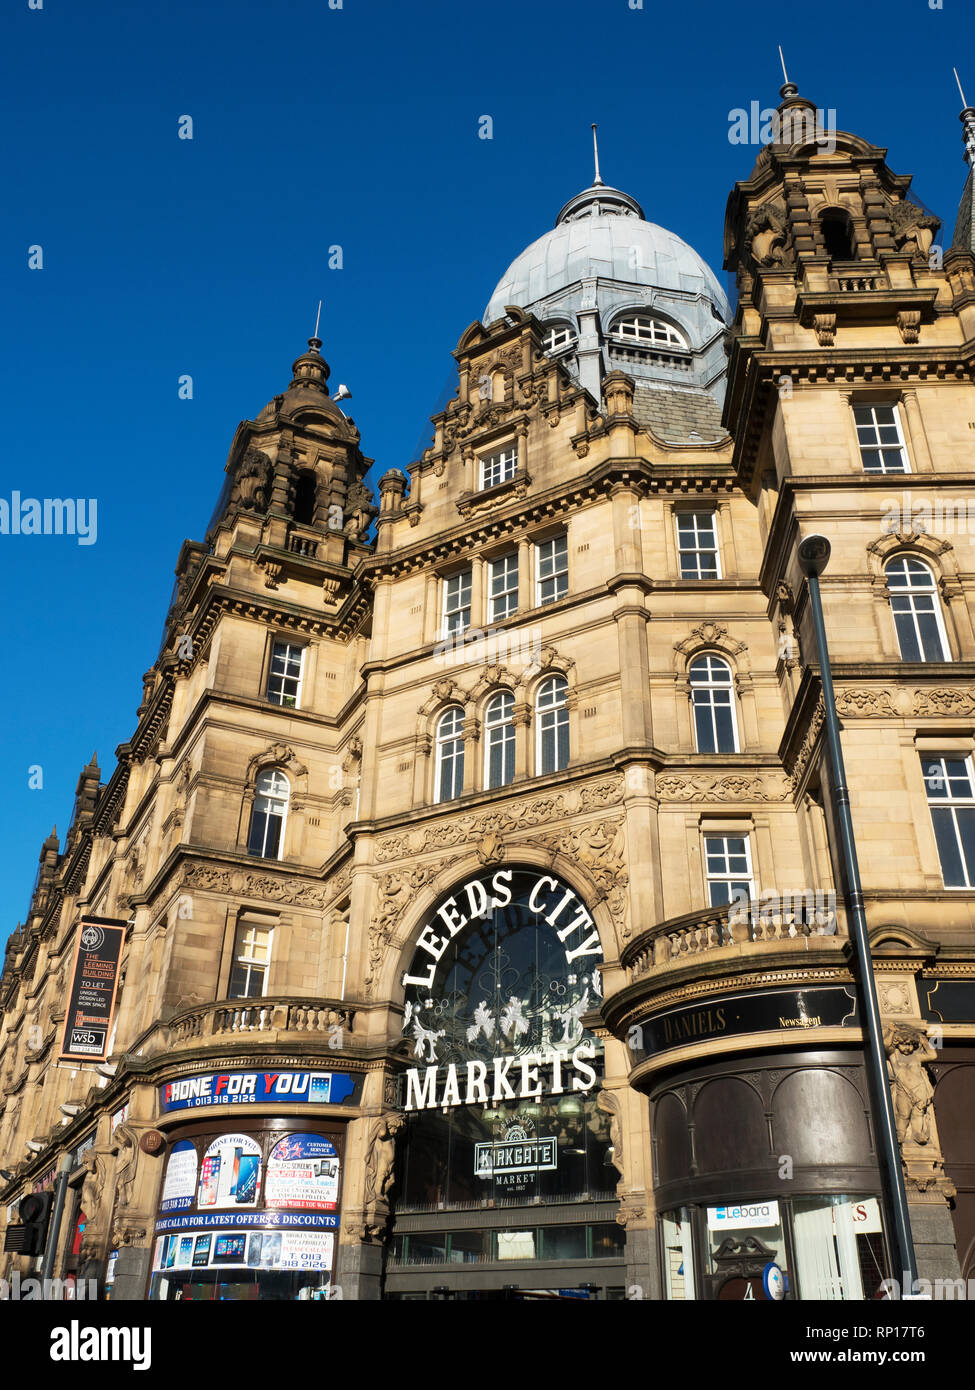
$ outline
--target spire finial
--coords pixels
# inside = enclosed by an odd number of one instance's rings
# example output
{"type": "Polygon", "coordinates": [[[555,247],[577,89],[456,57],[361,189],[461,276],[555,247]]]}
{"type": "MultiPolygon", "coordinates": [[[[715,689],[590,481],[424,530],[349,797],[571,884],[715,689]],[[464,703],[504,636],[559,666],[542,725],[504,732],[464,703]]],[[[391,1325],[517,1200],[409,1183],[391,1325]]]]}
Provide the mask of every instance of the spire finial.
{"type": "Polygon", "coordinates": [[[595,171],[594,186],[601,186],[603,182],[600,175],[598,151],[597,132],[597,123],[592,123],[595,171]]]}
{"type": "Polygon", "coordinates": [[[320,298],[318,305],[318,309],[316,317],[316,322],[314,336],[317,340],[319,336],[319,330],[321,310],[323,301],[320,298]]]}
{"type": "Polygon", "coordinates": [[[953,67],[954,74],[961,98],[963,106],[963,108],[967,108],[968,106],[957,69],[953,67]]]}
{"type": "Polygon", "coordinates": [[[783,52],[781,45],[778,45],[778,50],[783,73],[784,82],[789,85],[789,80],[786,68],[783,52]]]}
{"type": "Polygon", "coordinates": [[[791,82],[788,77],[783,51],[781,45],[777,45],[784,79],[784,84],[780,90],[780,96],[784,99],[798,95],[798,88],[795,83],[791,82]]]}
{"type": "Polygon", "coordinates": [[[963,125],[965,144],[965,157],[970,166],[975,170],[975,110],[967,102],[957,70],[953,68],[954,73],[963,105],[963,109],[960,115],[960,119],[963,125]]]}

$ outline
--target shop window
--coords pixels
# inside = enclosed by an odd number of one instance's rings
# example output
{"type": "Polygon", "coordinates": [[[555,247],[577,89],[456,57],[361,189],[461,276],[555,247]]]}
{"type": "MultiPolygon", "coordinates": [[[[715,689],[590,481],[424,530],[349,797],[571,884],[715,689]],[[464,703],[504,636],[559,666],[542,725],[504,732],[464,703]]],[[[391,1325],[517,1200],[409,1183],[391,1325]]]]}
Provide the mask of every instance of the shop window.
{"type": "Polygon", "coordinates": [[[284,832],[290,793],[290,785],[287,778],[278,769],[269,769],[258,776],[255,791],[255,798],[248,841],[248,853],[255,856],[274,859],[280,858],[283,850],[284,832]]]}
{"type": "Polygon", "coordinates": [[[906,447],[900,425],[897,407],[891,404],[854,406],[854,418],[864,472],[873,474],[904,473],[909,471],[906,447]]]}
{"type": "Polygon", "coordinates": [[[586,1225],[554,1226],[540,1228],[541,1245],[540,1258],[555,1261],[585,1259],[589,1257],[586,1225]]]}
{"type": "Polygon", "coordinates": [[[888,562],[885,568],[890,604],[896,628],[901,657],[904,661],[921,662],[949,661],[950,658],[934,576],[928,566],[913,556],[900,556],[888,562]]]}
{"type": "Polygon", "coordinates": [[[749,836],[705,836],[706,872],[710,905],[714,906],[752,900],[755,896],[752,875],[749,836]]]}
{"type": "Polygon", "coordinates": [[[727,662],[713,655],[704,655],[691,662],[689,676],[694,717],[696,748],[699,753],[733,753],[738,751],[736,723],[734,712],[734,689],[732,672],[727,662]]]}
{"type": "Polygon", "coordinates": [[[286,642],[274,642],[272,651],[267,692],[267,700],[282,706],[297,708],[300,700],[304,648],[298,645],[286,642]]]}
{"type": "Polygon", "coordinates": [[[852,1198],[843,1196],[795,1199],[792,1205],[792,1226],[799,1299],[808,1300],[835,1300],[858,1301],[873,1298],[886,1276],[883,1251],[881,1216],[877,1197],[852,1198]]]}
{"type": "Polygon", "coordinates": [[[448,801],[460,796],[463,791],[464,771],[463,710],[458,705],[445,712],[438,721],[436,739],[436,802],[448,801]]]}
{"type": "Polygon", "coordinates": [[[680,578],[685,579],[715,579],[720,578],[716,529],[716,517],[714,511],[692,512],[680,511],[676,515],[680,578]]]}
{"type": "Polygon", "coordinates": [[[922,768],[945,887],[968,889],[975,887],[975,780],[971,758],[959,759],[922,757],[922,768]]]}
{"type": "Polygon", "coordinates": [[[661,1233],[666,1297],[668,1301],[689,1301],[695,1298],[692,1216],[688,1209],[682,1208],[676,1211],[665,1213],[661,1219],[661,1233]]]}
{"type": "Polygon", "coordinates": [[[536,771],[541,774],[549,773],[561,770],[567,766],[569,759],[569,726],[567,702],[568,685],[564,677],[552,676],[541,683],[536,696],[537,743],[536,752],[536,771]]]}
{"type": "Polygon", "coordinates": [[[518,559],[517,552],[512,552],[490,562],[489,571],[489,622],[498,622],[515,613],[518,606],[518,559]]]}
{"type": "Polygon", "coordinates": [[[266,991],[266,981],[271,949],[272,930],[245,921],[238,924],[235,936],[234,957],[227,998],[249,998],[263,996],[266,991]]]}
{"type": "Polygon", "coordinates": [[[510,692],[501,691],[489,701],[485,713],[485,788],[492,789],[510,784],[514,779],[515,731],[513,721],[514,697],[510,692]]]}
{"type": "Polygon", "coordinates": [[[541,606],[557,601],[568,593],[567,535],[562,534],[536,545],[537,577],[536,586],[537,590],[536,597],[537,605],[541,606]]]}

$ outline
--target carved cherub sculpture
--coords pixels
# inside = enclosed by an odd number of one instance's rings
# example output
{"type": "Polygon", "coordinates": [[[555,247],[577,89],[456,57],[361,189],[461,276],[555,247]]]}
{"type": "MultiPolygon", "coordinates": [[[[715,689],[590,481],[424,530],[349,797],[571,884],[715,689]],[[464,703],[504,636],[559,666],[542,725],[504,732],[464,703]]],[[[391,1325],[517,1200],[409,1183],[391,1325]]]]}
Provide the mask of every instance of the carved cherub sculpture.
{"type": "Polygon", "coordinates": [[[898,1140],[902,1143],[909,1140],[919,1145],[926,1145],[930,1139],[930,1120],[929,1111],[935,1090],[925,1070],[925,1064],[936,1059],[937,1054],[922,1030],[901,1023],[884,1029],[884,1040],[888,1058],[887,1067],[891,1086],[898,1140]]]}

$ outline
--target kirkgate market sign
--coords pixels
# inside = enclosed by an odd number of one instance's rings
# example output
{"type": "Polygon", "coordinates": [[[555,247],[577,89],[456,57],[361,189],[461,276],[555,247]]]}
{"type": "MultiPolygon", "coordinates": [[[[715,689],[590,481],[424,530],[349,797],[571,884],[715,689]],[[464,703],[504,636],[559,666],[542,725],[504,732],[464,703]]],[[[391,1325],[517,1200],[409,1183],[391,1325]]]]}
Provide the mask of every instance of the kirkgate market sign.
{"type": "Polygon", "coordinates": [[[406,997],[404,1032],[413,1039],[413,1055],[420,1063],[406,1072],[404,1105],[407,1111],[468,1105],[488,1106],[589,1090],[598,1082],[602,1065],[601,1045],[582,1025],[582,1015],[598,1006],[602,990],[597,964],[603,955],[593,918],[574,890],[555,876],[514,867],[472,877],[442,899],[418,933],[414,955],[403,980],[406,997]]]}

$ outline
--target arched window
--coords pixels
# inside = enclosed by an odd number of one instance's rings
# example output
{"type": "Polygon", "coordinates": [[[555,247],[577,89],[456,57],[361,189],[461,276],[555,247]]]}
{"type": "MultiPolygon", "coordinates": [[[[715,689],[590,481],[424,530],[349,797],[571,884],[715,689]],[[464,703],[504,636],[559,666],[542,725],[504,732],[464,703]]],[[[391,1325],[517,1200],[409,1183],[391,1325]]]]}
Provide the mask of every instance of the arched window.
{"type": "Polygon", "coordinates": [[[823,212],[820,222],[825,248],[831,260],[850,261],[857,259],[857,252],[851,219],[848,213],[840,209],[833,209],[823,212]]]}
{"type": "Polygon", "coordinates": [[[543,350],[548,354],[559,352],[572,346],[576,340],[576,335],[574,330],[570,325],[563,323],[548,324],[543,330],[541,342],[543,350]]]}
{"type": "Polygon", "coordinates": [[[514,777],[515,733],[513,722],[514,697],[510,692],[502,691],[493,696],[488,704],[485,715],[485,784],[488,789],[504,786],[510,783],[514,777]]]}
{"type": "Polygon", "coordinates": [[[901,655],[903,661],[947,661],[951,659],[943,623],[934,577],[927,565],[913,556],[902,555],[888,562],[885,571],[901,655]]]}
{"type": "Polygon", "coordinates": [[[705,655],[694,660],[689,669],[697,751],[703,753],[718,752],[738,752],[734,705],[733,679],[731,669],[725,661],[713,655],[705,655]]]}
{"type": "Polygon", "coordinates": [[[260,774],[257,780],[248,843],[248,853],[256,856],[276,859],[281,857],[290,791],[289,781],[279,769],[270,769],[260,774]]]}
{"type": "Polygon", "coordinates": [[[665,321],[640,315],[634,315],[619,319],[613,327],[613,332],[619,337],[627,340],[650,345],[686,349],[688,345],[683,335],[674,327],[665,321]]]}
{"type": "Polygon", "coordinates": [[[437,725],[435,775],[435,801],[440,802],[454,799],[462,794],[464,777],[464,744],[462,736],[463,710],[458,706],[449,709],[441,717],[437,725]]]}
{"type": "Polygon", "coordinates": [[[296,523],[300,525],[312,525],[314,521],[314,514],[316,502],[316,487],[317,481],[314,471],[308,470],[302,470],[298,475],[295,483],[293,516],[296,523]]]}
{"type": "Polygon", "coordinates": [[[536,697],[537,731],[536,771],[541,774],[559,771],[567,766],[569,759],[569,725],[566,701],[567,683],[563,676],[551,676],[539,686],[536,697]]]}

